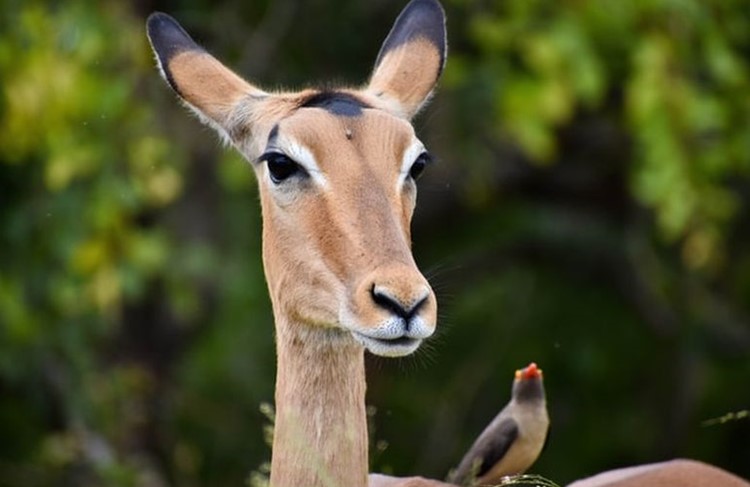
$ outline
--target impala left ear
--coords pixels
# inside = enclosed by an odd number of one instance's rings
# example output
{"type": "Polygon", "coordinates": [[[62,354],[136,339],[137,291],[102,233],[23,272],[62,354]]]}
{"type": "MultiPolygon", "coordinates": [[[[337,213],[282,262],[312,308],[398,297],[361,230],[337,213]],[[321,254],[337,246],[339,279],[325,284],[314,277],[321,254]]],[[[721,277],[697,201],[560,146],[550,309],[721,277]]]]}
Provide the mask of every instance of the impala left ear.
{"type": "Polygon", "coordinates": [[[156,58],[160,72],[171,88],[207,123],[213,127],[228,140],[237,141],[233,134],[243,127],[244,118],[236,115],[240,108],[247,109],[268,95],[230,70],[196,43],[174,18],[164,13],[157,12],[150,15],[147,21],[147,34],[156,58]]]}
{"type": "Polygon", "coordinates": [[[437,0],[412,0],[400,14],[380,50],[367,91],[383,100],[393,113],[410,120],[428,100],[443,69],[447,48],[444,10],[437,0]]]}

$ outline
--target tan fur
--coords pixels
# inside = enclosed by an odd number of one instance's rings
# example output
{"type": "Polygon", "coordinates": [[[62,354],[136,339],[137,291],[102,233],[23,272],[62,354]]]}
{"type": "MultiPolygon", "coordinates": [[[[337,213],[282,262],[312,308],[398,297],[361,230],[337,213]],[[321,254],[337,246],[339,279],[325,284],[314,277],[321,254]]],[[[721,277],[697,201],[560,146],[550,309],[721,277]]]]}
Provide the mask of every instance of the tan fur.
{"type": "MultiPolygon", "coordinates": [[[[397,184],[404,149],[415,141],[413,130],[407,122],[379,110],[365,110],[359,118],[338,117],[319,108],[300,109],[277,121],[279,137],[291,140],[311,153],[326,181],[324,188],[309,180],[287,184],[290,188],[276,187],[269,181],[265,164],[256,165],[263,216],[263,260],[276,319],[278,364],[277,397],[278,414],[272,466],[272,484],[276,487],[303,485],[365,486],[367,467],[367,434],[364,402],[365,380],[362,348],[352,337],[348,330],[378,328],[390,312],[375,304],[369,292],[376,281],[389,287],[405,302],[426,291],[429,299],[421,314],[427,325],[434,329],[437,304],[428,284],[415,265],[409,246],[409,226],[417,194],[413,183],[397,184]],[[311,469],[317,473],[310,479],[311,469]]],[[[256,132],[267,136],[270,126],[256,132]]]]}
{"type": "Polygon", "coordinates": [[[169,62],[167,68],[179,90],[181,96],[201,114],[205,116],[222,128],[229,128],[232,111],[244,97],[265,95],[262,91],[252,86],[223,65],[209,54],[201,51],[185,51],[175,55],[169,62]]]}
{"type": "Polygon", "coordinates": [[[749,487],[750,483],[736,476],[718,468],[698,461],[682,459],[668,461],[608,471],[570,484],[568,487],[749,487]]]}
{"type": "Polygon", "coordinates": [[[276,422],[272,461],[272,485],[276,487],[365,485],[367,468],[367,437],[364,401],[365,395],[364,359],[360,345],[339,330],[312,330],[305,325],[289,323],[282,327],[277,322],[278,358],[280,367],[276,387],[276,422]]]}
{"type": "Polygon", "coordinates": [[[429,97],[433,89],[441,68],[441,54],[429,40],[424,38],[418,38],[387,53],[375,71],[368,87],[369,92],[380,97],[390,105],[390,109],[401,116],[408,119],[415,115],[429,97]]]}
{"type": "Polygon", "coordinates": [[[322,486],[363,487],[367,484],[367,442],[363,346],[355,336],[392,332],[393,312],[373,300],[374,285],[408,307],[425,300],[416,314],[421,338],[433,332],[436,319],[436,300],[429,285],[418,269],[411,254],[409,227],[416,200],[416,185],[404,173],[404,157],[421,146],[405,116],[412,114],[430,92],[437,78],[437,69],[394,76],[392,62],[417,59],[404,46],[381,62],[372,82],[378,83],[374,90],[339,90],[362,99],[366,107],[357,117],[340,116],[320,108],[298,108],[314,91],[268,94],[243,80],[204,51],[189,50],[175,54],[168,62],[167,71],[183,100],[253,162],[259,184],[263,221],[263,259],[276,322],[278,369],[276,389],[277,417],[273,448],[271,482],[274,487],[322,486]],[[309,153],[308,176],[276,185],[270,180],[266,164],[256,159],[266,150],[270,131],[275,128],[280,151],[309,153]]]}
{"type": "MultiPolygon", "coordinates": [[[[328,187],[296,191],[293,195],[281,194],[272,186],[261,184],[261,200],[266,224],[264,228],[264,261],[272,299],[278,306],[277,313],[293,316],[307,323],[325,326],[339,324],[342,313],[350,312],[358,322],[345,324],[364,328],[377,326],[389,312],[375,305],[370,296],[372,282],[386,282],[406,302],[412,295],[428,288],[428,284],[417,270],[409,248],[409,226],[417,191],[411,182],[399,188],[397,182],[403,151],[415,138],[410,124],[385,113],[369,109],[359,118],[336,117],[321,109],[303,109],[279,123],[279,131],[311,150],[328,182],[328,187]]],[[[435,298],[430,294],[425,319],[435,324],[435,298]]],[[[267,179],[261,166],[259,180],[267,179]]]]}

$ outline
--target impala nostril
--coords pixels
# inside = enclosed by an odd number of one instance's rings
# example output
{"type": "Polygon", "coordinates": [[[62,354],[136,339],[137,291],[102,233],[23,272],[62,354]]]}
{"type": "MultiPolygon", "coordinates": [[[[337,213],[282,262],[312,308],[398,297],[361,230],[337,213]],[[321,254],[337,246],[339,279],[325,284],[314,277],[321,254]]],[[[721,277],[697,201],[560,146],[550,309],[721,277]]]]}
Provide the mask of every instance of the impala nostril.
{"type": "Polygon", "coordinates": [[[386,291],[373,284],[371,291],[371,296],[376,305],[380,306],[380,307],[390,311],[400,317],[408,320],[409,316],[409,310],[406,309],[404,305],[386,291]]]}
{"type": "Polygon", "coordinates": [[[417,314],[427,301],[427,296],[423,297],[415,302],[405,303],[397,298],[386,289],[373,284],[371,291],[371,295],[375,304],[390,311],[408,322],[413,316],[417,314]]]}

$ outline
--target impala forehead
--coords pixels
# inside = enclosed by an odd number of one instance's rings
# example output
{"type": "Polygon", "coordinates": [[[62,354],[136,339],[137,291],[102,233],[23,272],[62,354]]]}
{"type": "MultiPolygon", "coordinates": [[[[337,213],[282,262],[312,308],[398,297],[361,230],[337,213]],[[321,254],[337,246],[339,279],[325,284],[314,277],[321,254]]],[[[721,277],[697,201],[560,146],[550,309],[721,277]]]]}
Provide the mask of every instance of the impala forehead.
{"type": "Polygon", "coordinates": [[[312,176],[318,175],[326,180],[339,174],[366,173],[380,174],[394,178],[408,170],[408,166],[425,148],[416,137],[412,126],[407,121],[376,109],[363,109],[355,116],[337,113],[323,107],[300,108],[294,114],[283,120],[270,132],[268,147],[284,152],[308,170],[312,176]]]}

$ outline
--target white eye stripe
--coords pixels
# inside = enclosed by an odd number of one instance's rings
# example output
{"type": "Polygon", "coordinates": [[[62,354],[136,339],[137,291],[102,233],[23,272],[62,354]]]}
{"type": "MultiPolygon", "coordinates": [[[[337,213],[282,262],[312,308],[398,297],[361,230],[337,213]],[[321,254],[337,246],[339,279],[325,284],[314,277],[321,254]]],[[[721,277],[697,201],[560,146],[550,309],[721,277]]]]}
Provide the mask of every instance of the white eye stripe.
{"type": "Polygon", "coordinates": [[[289,136],[284,136],[280,135],[275,141],[274,148],[283,153],[305,169],[305,170],[315,182],[323,187],[327,186],[327,181],[316,160],[311,151],[301,144],[289,136]]]}
{"type": "Polygon", "coordinates": [[[419,155],[426,151],[424,146],[421,141],[415,140],[405,151],[402,160],[400,174],[398,180],[399,187],[401,186],[409,175],[412,166],[419,155]]]}
{"type": "MultiPolygon", "coordinates": [[[[283,153],[290,158],[304,169],[316,183],[323,187],[327,186],[328,182],[311,151],[291,137],[287,135],[279,135],[269,148],[266,150],[276,150],[283,153]]],[[[407,148],[404,152],[401,163],[399,175],[397,179],[397,189],[401,187],[409,176],[412,167],[416,159],[426,150],[422,142],[416,139],[407,148]]]]}

